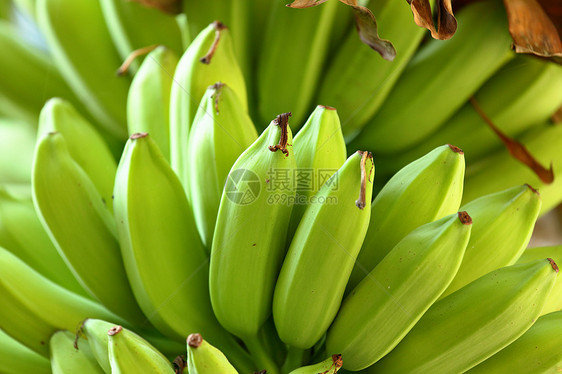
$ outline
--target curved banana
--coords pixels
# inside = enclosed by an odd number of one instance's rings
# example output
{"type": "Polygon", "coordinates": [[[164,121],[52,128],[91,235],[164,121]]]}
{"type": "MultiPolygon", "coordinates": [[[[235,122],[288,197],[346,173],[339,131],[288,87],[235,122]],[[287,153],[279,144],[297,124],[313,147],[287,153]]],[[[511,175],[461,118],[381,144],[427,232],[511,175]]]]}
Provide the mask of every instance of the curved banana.
{"type": "Polygon", "coordinates": [[[153,51],[149,53],[134,76],[129,91],[127,102],[127,122],[129,135],[136,133],[145,132],[149,133],[159,147],[166,159],[170,160],[170,133],[169,129],[170,113],[170,96],[173,83],[173,77],[179,58],[174,51],[163,46],[159,46],[153,51]]]}
{"type": "Polygon", "coordinates": [[[477,89],[514,55],[509,48],[511,41],[504,9],[501,2],[489,0],[471,4],[463,8],[458,14],[458,32],[449,40],[431,40],[418,51],[400,77],[377,113],[350,145],[358,148],[367,147],[378,150],[381,154],[388,154],[406,150],[422,140],[442,124],[460,108],[477,89]]]}
{"type": "Polygon", "coordinates": [[[28,347],[44,356],[48,356],[49,348],[48,340],[55,331],[63,329],[74,331],[86,317],[102,318],[124,324],[124,321],[101,305],[95,302],[78,295],[52,282],[39,274],[7,250],[0,248],[0,294],[2,302],[2,308],[0,308],[0,328],[8,334],[28,347]]]}
{"type": "Polygon", "coordinates": [[[371,218],[365,239],[349,281],[346,293],[352,290],[390,251],[400,240],[415,228],[458,211],[463,192],[464,162],[464,154],[459,148],[449,145],[444,145],[433,150],[426,155],[404,167],[391,178],[377,195],[371,206],[371,218]]]}
{"type": "Polygon", "coordinates": [[[39,27],[46,39],[54,60],[64,78],[91,114],[96,120],[98,125],[111,136],[120,140],[126,137],[126,98],[130,81],[125,77],[119,77],[114,73],[120,65],[120,58],[115,49],[105,23],[100,5],[98,0],[37,0],[37,15],[39,27]]]}
{"type": "Polygon", "coordinates": [[[291,346],[303,349],[311,348],[324,334],[332,322],[339,309],[348,279],[359,251],[369,224],[374,166],[372,155],[368,152],[359,151],[348,158],[344,165],[328,180],[315,196],[305,213],[294,236],[284,261],[276,283],[273,301],[273,316],[280,339],[291,346]],[[345,217],[345,224],[333,217],[345,217]]]}
{"type": "Polygon", "coordinates": [[[343,363],[342,356],[338,354],[334,354],[329,358],[319,363],[299,368],[292,371],[288,374],[316,374],[320,373],[329,374],[336,374],[342,366],[343,363]]]}
{"type": "Polygon", "coordinates": [[[48,359],[38,354],[14,339],[1,330],[0,331],[0,372],[7,374],[36,373],[37,374],[51,374],[50,363],[48,359]]]}
{"type": "Polygon", "coordinates": [[[466,212],[460,212],[419,227],[402,239],[389,253],[344,300],[337,317],[328,331],[326,342],[327,353],[340,352],[345,359],[344,368],[355,371],[363,369],[373,364],[393,349],[415,325],[418,321],[437,299],[454,277],[459,267],[471,233],[472,219],[466,212]]]}
{"type": "Polygon", "coordinates": [[[309,204],[310,198],[315,195],[322,186],[346,161],[346,148],[337,111],[335,108],[322,105],[318,105],[294,138],[293,145],[296,161],[298,177],[296,181],[296,196],[290,222],[288,239],[291,240],[303,215],[309,204]]]}
{"type": "Polygon", "coordinates": [[[226,374],[236,374],[238,373],[234,367],[230,363],[225,355],[219,350],[204,340],[200,334],[194,333],[196,334],[190,334],[187,338],[187,366],[189,374],[213,374],[217,373],[226,374]]]}
{"type": "Polygon", "coordinates": [[[539,194],[528,185],[512,187],[504,191],[482,197],[462,206],[460,210],[466,210],[474,220],[472,234],[460,267],[452,282],[440,297],[443,298],[489,272],[501,267],[514,264],[521,255],[529,243],[541,206],[541,200],[539,194]]]}
{"type": "Polygon", "coordinates": [[[59,133],[49,133],[38,141],[33,168],[33,178],[32,182],[34,203],[41,221],[60,254],[79,282],[88,292],[111,310],[132,322],[143,323],[146,319],[137,305],[127,279],[116,234],[115,222],[102,197],[87,174],[72,158],[63,135],[59,133]]]}
{"type": "Polygon", "coordinates": [[[188,171],[187,164],[188,151],[186,146],[192,124],[204,94],[209,86],[218,82],[226,84],[237,94],[241,104],[240,110],[246,112],[248,107],[246,89],[244,78],[235,58],[230,31],[222,22],[215,21],[204,29],[193,41],[182,56],[177,66],[171,91],[170,108],[170,140],[171,162],[172,167],[179,177],[186,191],[188,187],[187,176],[188,171]]]}
{"type": "Polygon", "coordinates": [[[192,203],[196,223],[204,245],[210,250],[214,229],[222,192],[232,165],[240,155],[247,148],[256,140],[258,136],[252,121],[246,112],[241,109],[240,101],[234,91],[227,85],[219,82],[208,88],[203,98],[196,116],[194,120],[187,145],[188,151],[187,165],[188,179],[187,192],[192,203]]]}
{"type": "Polygon", "coordinates": [[[458,373],[463,372],[483,361],[514,341],[530,328],[538,317],[556,279],[558,268],[552,260],[543,259],[526,264],[505,267],[489,273],[434,304],[424,315],[398,346],[380,361],[365,371],[368,373],[458,373]]]}
{"type": "Polygon", "coordinates": [[[52,373],[57,374],[81,373],[88,374],[104,374],[103,370],[98,364],[91,352],[87,342],[82,339],[77,339],[74,333],[64,330],[55,332],[51,337],[49,342],[50,352],[50,358],[52,373]]]}

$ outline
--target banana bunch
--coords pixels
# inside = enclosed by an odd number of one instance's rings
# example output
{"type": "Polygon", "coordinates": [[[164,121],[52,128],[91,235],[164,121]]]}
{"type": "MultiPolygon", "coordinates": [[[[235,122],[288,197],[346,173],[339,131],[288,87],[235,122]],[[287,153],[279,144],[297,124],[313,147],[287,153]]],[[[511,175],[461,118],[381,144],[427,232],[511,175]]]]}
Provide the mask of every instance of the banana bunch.
{"type": "Polygon", "coordinates": [[[28,158],[0,164],[0,373],[210,373],[333,374],[338,372],[399,373],[512,372],[521,366],[546,373],[562,365],[559,342],[562,283],[557,277],[562,247],[527,248],[537,218],[562,200],[558,179],[548,185],[505,153],[469,100],[472,96],[509,136],[517,137],[543,165],[554,159],[553,172],[559,173],[561,127],[547,122],[562,101],[560,67],[512,54],[502,7],[490,0],[468,5],[458,13],[459,32],[452,40],[423,42],[423,30],[407,22],[410,14],[397,4],[382,1],[372,7],[380,16],[381,37],[396,37],[396,62],[377,60],[350,33],[352,20],[335,0],[308,12],[247,0],[234,3],[183,1],[183,15],[164,14],[142,2],[39,0],[17,4],[19,12],[30,7],[45,38],[45,52],[19,46],[20,66],[12,60],[0,81],[0,129],[3,155],[22,154],[28,158]],[[18,77],[34,80],[29,103],[8,84],[18,77]],[[53,84],[39,90],[38,73],[52,71],[53,84]],[[130,68],[127,74],[114,75],[124,58],[130,68]],[[500,94],[512,80],[518,87],[507,95],[500,94]],[[350,73],[368,68],[369,80],[350,73]],[[344,95],[350,85],[361,83],[355,94],[344,95]],[[474,126],[474,137],[466,137],[466,153],[459,146],[474,126]],[[519,115],[516,110],[531,100],[534,104],[519,115]],[[28,66],[43,68],[26,77],[28,66]]]}

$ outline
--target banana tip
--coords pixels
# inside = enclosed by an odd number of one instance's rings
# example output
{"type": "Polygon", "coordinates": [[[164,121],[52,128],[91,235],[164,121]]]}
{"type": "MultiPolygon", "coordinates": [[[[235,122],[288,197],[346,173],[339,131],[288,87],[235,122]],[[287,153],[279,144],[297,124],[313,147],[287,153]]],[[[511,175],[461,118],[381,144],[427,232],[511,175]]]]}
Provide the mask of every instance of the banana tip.
{"type": "Polygon", "coordinates": [[[143,132],[140,133],[135,133],[130,136],[131,141],[132,140],[135,140],[141,138],[147,137],[149,133],[143,132]]]}
{"type": "Polygon", "coordinates": [[[467,225],[471,225],[472,223],[472,219],[469,214],[465,211],[460,211],[462,212],[458,212],[458,216],[461,223],[467,225]]]}
{"type": "Polygon", "coordinates": [[[190,347],[195,348],[197,348],[202,344],[203,340],[202,336],[198,333],[193,333],[195,334],[190,334],[187,339],[187,343],[190,347]]]}
{"type": "Polygon", "coordinates": [[[528,184],[525,184],[525,186],[526,186],[534,193],[539,196],[540,196],[540,195],[539,191],[528,184]]]}
{"type": "Polygon", "coordinates": [[[337,370],[343,366],[343,362],[342,355],[340,354],[336,354],[332,355],[333,364],[337,370]]]}
{"type": "Polygon", "coordinates": [[[547,258],[547,259],[556,273],[560,272],[559,271],[559,269],[557,265],[553,259],[551,258],[547,258]]]}
{"type": "Polygon", "coordinates": [[[109,329],[107,333],[109,336],[113,336],[117,334],[123,330],[123,327],[118,325],[109,329]]]}
{"type": "Polygon", "coordinates": [[[331,110],[336,111],[336,108],[331,106],[323,105],[318,105],[318,107],[323,108],[327,110],[331,110]]]}
{"type": "Polygon", "coordinates": [[[462,155],[464,154],[463,150],[460,148],[451,144],[448,144],[449,147],[453,152],[458,153],[462,155]]]}

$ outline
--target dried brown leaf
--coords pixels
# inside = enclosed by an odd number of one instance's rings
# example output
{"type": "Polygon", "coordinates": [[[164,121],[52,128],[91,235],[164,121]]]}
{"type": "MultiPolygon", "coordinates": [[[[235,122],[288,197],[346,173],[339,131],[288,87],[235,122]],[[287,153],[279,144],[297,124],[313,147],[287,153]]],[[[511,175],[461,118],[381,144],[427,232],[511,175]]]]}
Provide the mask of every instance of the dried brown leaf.
{"type": "Polygon", "coordinates": [[[311,7],[316,6],[323,3],[327,1],[328,0],[296,0],[291,3],[286,5],[288,7],[295,8],[299,8],[299,9],[311,7]]]}
{"type": "Polygon", "coordinates": [[[481,108],[474,97],[469,100],[477,112],[480,116],[501,140],[514,158],[527,166],[536,174],[543,183],[548,184],[552,183],[554,180],[553,166],[551,161],[549,169],[547,169],[541,165],[525,147],[525,146],[503,133],[490,119],[481,108]]]}
{"type": "Polygon", "coordinates": [[[441,40],[446,40],[451,38],[457,30],[457,22],[452,9],[451,0],[436,0],[437,16],[437,27],[434,25],[433,16],[429,0],[407,0],[411,7],[414,17],[414,22],[419,26],[427,29],[430,31],[433,38],[441,40]]]}
{"type": "Polygon", "coordinates": [[[160,10],[166,13],[173,14],[178,14],[181,12],[182,8],[181,4],[181,0],[126,0],[131,1],[139,3],[147,7],[155,8],[160,10]]]}

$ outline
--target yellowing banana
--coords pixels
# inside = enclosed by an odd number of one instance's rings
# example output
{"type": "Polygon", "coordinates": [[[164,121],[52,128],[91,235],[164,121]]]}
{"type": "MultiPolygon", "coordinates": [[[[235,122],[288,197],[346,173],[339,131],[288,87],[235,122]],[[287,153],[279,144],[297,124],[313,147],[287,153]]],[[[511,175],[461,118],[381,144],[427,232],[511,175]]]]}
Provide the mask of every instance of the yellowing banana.
{"type": "Polygon", "coordinates": [[[368,152],[359,151],[349,157],[345,164],[329,179],[314,197],[314,201],[308,207],[293,238],[276,283],[273,304],[273,314],[276,327],[281,340],[291,346],[303,349],[311,348],[327,330],[339,309],[350,273],[366,233],[370,217],[370,205],[374,172],[373,156],[368,152]],[[346,217],[344,223],[334,217],[346,217]]]}

